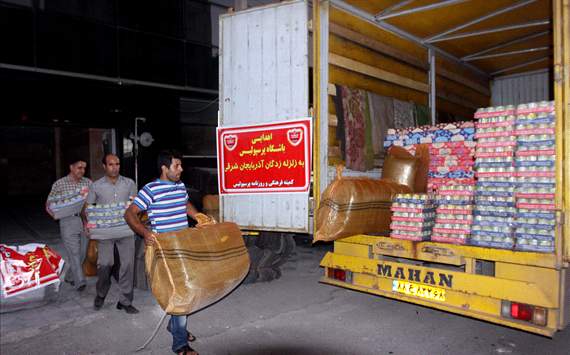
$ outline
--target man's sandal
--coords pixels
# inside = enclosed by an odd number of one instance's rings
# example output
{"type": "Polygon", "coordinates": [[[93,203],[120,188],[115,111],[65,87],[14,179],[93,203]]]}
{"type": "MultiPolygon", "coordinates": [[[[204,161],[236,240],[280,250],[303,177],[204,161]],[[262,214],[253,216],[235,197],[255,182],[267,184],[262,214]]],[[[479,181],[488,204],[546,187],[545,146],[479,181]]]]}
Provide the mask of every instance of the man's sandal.
{"type": "MultiPolygon", "coordinates": [[[[188,331],[186,332],[188,332],[188,336],[187,341],[192,342],[196,340],[197,339],[195,335],[194,335],[188,331]]],[[[167,331],[170,332],[171,332],[170,325],[167,325],[167,331]]]]}
{"type": "Polygon", "coordinates": [[[190,342],[192,342],[196,340],[197,339],[196,336],[195,337],[192,333],[188,332],[188,336],[187,340],[190,342]]]}
{"type": "Polygon", "coordinates": [[[187,345],[178,350],[177,354],[180,355],[199,355],[198,352],[191,348],[191,347],[187,345]]]}

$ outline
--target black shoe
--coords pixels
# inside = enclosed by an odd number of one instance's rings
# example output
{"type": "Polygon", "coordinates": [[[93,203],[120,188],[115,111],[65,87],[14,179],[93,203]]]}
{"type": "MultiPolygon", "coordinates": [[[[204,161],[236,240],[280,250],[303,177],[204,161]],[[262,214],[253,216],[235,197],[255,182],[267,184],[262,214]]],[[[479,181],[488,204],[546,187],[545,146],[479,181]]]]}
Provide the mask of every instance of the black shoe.
{"type": "Polygon", "coordinates": [[[195,350],[188,345],[185,345],[185,346],[177,350],[176,353],[179,354],[185,355],[194,353],[197,354],[199,353],[195,351],[195,350]]]}
{"type": "Polygon", "coordinates": [[[116,306],[117,309],[119,310],[123,310],[123,309],[129,314],[134,314],[139,313],[138,309],[131,305],[124,305],[119,302],[118,302],[116,306]]]}
{"type": "Polygon", "coordinates": [[[71,286],[75,286],[75,282],[72,280],[65,280],[65,282],[70,284],[71,286]]]}
{"type": "Polygon", "coordinates": [[[79,292],[81,292],[85,290],[86,289],[86,285],[84,284],[80,286],[77,288],[78,293],[79,292]]]}
{"type": "Polygon", "coordinates": [[[94,300],[94,309],[97,311],[101,309],[104,303],[104,298],[102,297],[96,296],[94,300]]]}

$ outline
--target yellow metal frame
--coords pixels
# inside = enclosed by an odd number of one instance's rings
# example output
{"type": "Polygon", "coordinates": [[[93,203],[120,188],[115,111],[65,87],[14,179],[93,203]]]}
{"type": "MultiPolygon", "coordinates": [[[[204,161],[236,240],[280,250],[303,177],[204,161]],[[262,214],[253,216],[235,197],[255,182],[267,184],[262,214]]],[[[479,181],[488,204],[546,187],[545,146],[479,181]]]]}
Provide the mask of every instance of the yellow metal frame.
{"type": "MultiPolygon", "coordinates": [[[[557,329],[551,326],[550,323],[556,323],[556,319],[551,321],[549,318],[547,327],[539,327],[532,324],[511,319],[507,319],[478,309],[472,305],[476,303],[484,309],[486,308],[500,311],[500,301],[477,296],[478,295],[465,295],[457,294],[453,303],[439,303],[435,301],[426,300],[396,293],[391,291],[389,287],[385,289],[380,286],[376,286],[371,281],[369,286],[364,286],[360,284],[351,284],[326,278],[322,278],[320,282],[332,285],[395,299],[424,306],[454,313],[522,330],[546,336],[553,336],[557,329]],[[465,305],[470,305],[470,308],[465,308],[465,305]]],[[[352,277],[358,278],[358,275],[352,277]]]]}
{"type": "Polygon", "coordinates": [[[543,262],[535,255],[511,255],[503,258],[509,251],[494,249],[490,253],[488,249],[426,242],[422,243],[413,243],[406,241],[396,241],[401,243],[390,243],[390,238],[366,236],[356,236],[335,242],[335,251],[327,253],[321,262],[322,267],[352,271],[352,282],[345,282],[323,277],[321,282],[405,301],[460,314],[544,335],[551,336],[562,327],[560,294],[562,285],[560,281],[561,270],[545,266],[553,262],[554,256],[549,261],[543,262]],[[451,288],[441,282],[427,285],[445,289],[447,301],[441,302],[400,294],[392,291],[392,281],[398,279],[396,272],[400,267],[402,280],[425,284],[422,280],[408,280],[411,269],[423,275],[431,271],[437,276],[441,272],[454,281],[451,288]],[[500,313],[502,300],[524,303],[546,308],[548,312],[547,326],[542,327],[529,323],[501,317],[500,313]],[[495,276],[488,276],[475,274],[476,249],[481,249],[492,259],[504,259],[509,262],[495,261],[495,276]],[[465,271],[452,271],[448,268],[426,267],[417,262],[421,260],[452,265],[460,265],[465,271]],[[390,268],[391,272],[387,275],[380,271],[379,265],[390,268]],[[521,260],[526,263],[523,265],[513,263],[521,260]],[[415,257],[407,259],[415,253],[415,257]],[[363,242],[370,238],[368,243],[363,242]]]}
{"type": "MultiPolygon", "coordinates": [[[[560,157],[567,157],[570,153],[570,110],[570,0],[555,0],[553,5],[554,15],[554,90],[556,106],[557,128],[557,155],[560,157]]],[[[564,211],[570,210],[570,164],[564,164],[564,159],[557,159],[557,206],[564,211]]],[[[567,267],[570,262],[570,222],[568,213],[564,213],[561,220],[564,222],[563,230],[563,234],[565,241],[559,245],[561,249],[561,257],[565,262],[567,267]]]]}

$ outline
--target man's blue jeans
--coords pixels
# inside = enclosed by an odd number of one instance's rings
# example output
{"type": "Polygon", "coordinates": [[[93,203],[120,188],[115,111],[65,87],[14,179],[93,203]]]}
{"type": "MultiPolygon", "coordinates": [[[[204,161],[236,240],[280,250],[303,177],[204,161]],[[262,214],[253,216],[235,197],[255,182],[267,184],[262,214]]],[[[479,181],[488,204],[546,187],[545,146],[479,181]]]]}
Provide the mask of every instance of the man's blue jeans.
{"type": "Polygon", "coordinates": [[[173,337],[173,341],[172,348],[173,352],[177,353],[182,348],[188,344],[188,340],[189,334],[187,330],[187,315],[177,316],[172,315],[167,328],[173,337]]]}

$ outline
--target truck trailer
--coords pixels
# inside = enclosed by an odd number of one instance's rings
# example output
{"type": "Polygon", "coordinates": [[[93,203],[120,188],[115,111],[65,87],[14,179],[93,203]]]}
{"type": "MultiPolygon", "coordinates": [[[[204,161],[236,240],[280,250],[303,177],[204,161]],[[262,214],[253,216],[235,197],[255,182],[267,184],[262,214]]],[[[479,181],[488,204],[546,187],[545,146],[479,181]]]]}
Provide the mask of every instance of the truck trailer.
{"type": "MultiPolygon", "coordinates": [[[[313,131],[312,186],[308,194],[220,195],[220,220],[236,222],[242,229],[261,232],[314,234],[313,217],[325,188],[334,180],[336,165],[344,163],[336,133],[338,126],[334,102],[336,85],[345,85],[429,107],[431,125],[447,117],[471,120],[476,108],[554,99],[556,123],[556,232],[554,253],[542,253],[425,241],[419,242],[395,239],[385,235],[358,234],[334,241],[334,249],[320,261],[324,271],[322,283],[404,301],[463,315],[551,337],[570,323],[570,235],[567,210],[570,205],[570,166],[563,161],[570,152],[568,126],[570,122],[570,6],[568,0],[442,1],[421,1],[294,0],[225,14],[220,17],[219,106],[219,127],[250,125],[312,117],[313,131]]],[[[345,170],[344,175],[380,178],[382,170],[382,158],[374,159],[374,168],[364,172],[345,170]]]]}

